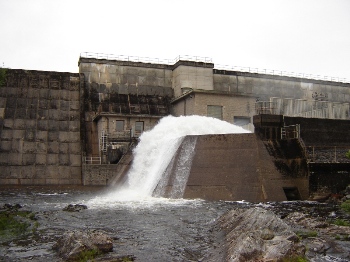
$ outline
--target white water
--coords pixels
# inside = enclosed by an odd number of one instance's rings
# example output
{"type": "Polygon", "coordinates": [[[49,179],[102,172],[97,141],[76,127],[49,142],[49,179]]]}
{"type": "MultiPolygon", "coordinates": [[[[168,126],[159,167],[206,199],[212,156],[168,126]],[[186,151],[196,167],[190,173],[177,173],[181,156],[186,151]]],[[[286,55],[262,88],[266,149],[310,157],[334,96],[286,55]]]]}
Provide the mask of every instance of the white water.
{"type": "Polygon", "coordinates": [[[119,187],[109,196],[115,200],[122,201],[144,200],[152,197],[152,194],[173,157],[186,135],[222,134],[235,133],[251,133],[240,127],[231,124],[227,122],[212,118],[201,116],[182,116],[178,117],[168,116],[161,119],[159,123],[151,130],[145,132],[141,135],[139,144],[134,151],[134,158],[132,167],[127,175],[128,179],[121,187],[119,187]]]}

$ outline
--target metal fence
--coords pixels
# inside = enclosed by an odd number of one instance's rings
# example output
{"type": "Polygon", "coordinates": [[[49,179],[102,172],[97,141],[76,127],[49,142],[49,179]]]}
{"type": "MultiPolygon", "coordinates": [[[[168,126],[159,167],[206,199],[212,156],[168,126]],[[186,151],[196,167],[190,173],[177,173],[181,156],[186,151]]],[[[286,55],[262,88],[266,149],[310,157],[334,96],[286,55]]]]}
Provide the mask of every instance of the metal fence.
{"type": "MultiPolygon", "coordinates": [[[[173,59],[165,59],[145,57],[122,55],[108,54],[100,53],[86,52],[82,52],[79,57],[86,58],[90,58],[112,60],[125,61],[138,62],[149,63],[162,64],[173,65],[177,62],[181,60],[188,61],[209,63],[213,63],[212,58],[206,57],[197,56],[181,55],[173,59]]],[[[281,70],[263,69],[252,67],[233,66],[227,65],[215,65],[215,69],[222,70],[234,71],[251,73],[290,77],[303,78],[317,80],[337,82],[346,83],[350,83],[350,79],[328,76],[323,76],[319,75],[285,71],[281,70]]]]}
{"type": "Polygon", "coordinates": [[[177,62],[181,60],[188,61],[197,62],[212,63],[212,59],[208,57],[193,56],[183,55],[179,56],[174,59],[164,59],[156,58],[144,57],[134,56],[122,55],[106,54],[100,53],[82,52],[79,57],[86,58],[90,58],[101,59],[112,60],[125,61],[138,62],[149,63],[160,64],[173,65],[177,62]]]}
{"type": "Polygon", "coordinates": [[[83,163],[89,165],[101,165],[101,157],[84,157],[83,159],[83,163]]]}

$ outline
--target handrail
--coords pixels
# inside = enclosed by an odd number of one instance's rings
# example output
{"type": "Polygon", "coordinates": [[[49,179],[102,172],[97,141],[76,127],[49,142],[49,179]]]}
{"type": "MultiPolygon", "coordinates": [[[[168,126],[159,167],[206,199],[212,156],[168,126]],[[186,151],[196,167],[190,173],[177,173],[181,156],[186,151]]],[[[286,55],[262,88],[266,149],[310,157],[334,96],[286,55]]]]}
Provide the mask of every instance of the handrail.
{"type": "MultiPolygon", "coordinates": [[[[112,60],[126,61],[137,62],[150,63],[172,65],[181,60],[196,62],[213,63],[212,58],[206,57],[184,55],[180,55],[174,59],[164,59],[145,57],[123,55],[119,55],[99,53],[87,52],[82,52],[80,55],[81,58],[90,58],[112,60]]],[[[253,73],[280,76],[302,78],[316,80],[328,81],[344,83],[350,83],[350,79],[343,78],[337,77],[325,76],[293,72],[279,70],[265,69],[261,69],[253,67],[232,66],[228,65],[215,65],[214,69],[253,73]]]]}
{"type": "Polygon", "coordinates": [[[344,83],[350,83],[350,79],[343,78],[337,77],[324,76],[318,75],[301,73],[293,72],[278,70],[267,69],[263,69],[248,67],[235,66],[225,65],[215,65],[214,69],[222,70],[237,71],[242,72],[253,73],[270,75],[281,76],[292,77],[309,79],[327,81],[337,82],[344,83]]]}
{"type": "Polygon", "coordinates": [[[101,157],[84,157],[84,159],[83,163],[89,165],[101,165],[101,157]]]}
{"type": "Polygon", "coordinates": [[[164,59],[156,58],[144,57],[134,56],[122,55],[106,54],[100,53],[82,52],[79,57],[86,58],[92,58],[101,59],[112,60],[127,61],[136,62],[151,63],[160,64],[173,65],[177,62],[181,60],[196,62],[212,63],[212,59],[208,57],[193,56],[185,55],[180,55],[178,56],[174,59],[164,59]]]}

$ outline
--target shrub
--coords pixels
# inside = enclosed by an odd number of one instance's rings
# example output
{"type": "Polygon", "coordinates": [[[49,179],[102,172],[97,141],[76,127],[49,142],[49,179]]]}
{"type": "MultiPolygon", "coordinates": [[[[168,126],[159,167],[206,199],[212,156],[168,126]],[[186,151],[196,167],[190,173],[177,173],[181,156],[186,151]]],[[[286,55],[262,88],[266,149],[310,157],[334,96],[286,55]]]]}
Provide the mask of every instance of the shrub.
{"type": "Polygon", "coordinates": [[[347,200],[341,204],[341,209],[348,213],[350,213],[350,200],[347,200]]]}

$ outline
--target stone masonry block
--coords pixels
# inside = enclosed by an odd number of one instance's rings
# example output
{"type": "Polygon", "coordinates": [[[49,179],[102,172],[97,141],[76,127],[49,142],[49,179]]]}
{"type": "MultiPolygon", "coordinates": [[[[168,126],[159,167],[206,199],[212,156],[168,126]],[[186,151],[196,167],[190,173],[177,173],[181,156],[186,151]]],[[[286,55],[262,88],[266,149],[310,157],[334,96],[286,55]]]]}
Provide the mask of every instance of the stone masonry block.
{"type": "Polygon", "coordinates": [[[80,154],[81,152],[81,146],[80,142],[71,142],[73,143],[69,143],[69,152],[72,154],[80,154]]]}
{"type": "Polygon", "coordinates": [[[60,106],[60,110],[63,111],[69,111],[70,106],[69,105],[70,102],[68,101],[61,101],[60,106]]]}
{"type": "Polygon", "coordinates": [[[69,121],[59,121],[59,130],[62,131],[69,131],[69,121]]]}
{"type": "Polygon", "coordinates": [[[23,144],[23,153],[35,153],[36,151],[36,142],[32,142],[24,141],[23,144]]]}
{"type": "Polygon", "coordinates": [[[70,92],[72,91],[66,90],[61,90],[60,95],[61,100],[68,101],[70,100],[70,92]]]}
{"type": "Polygon", "coordinates": [[[47,165],[58,165],[59,161],[58,154],[47,154],[47,165]]]}
{"type": "Polygon", "coordinates": [[[14,122],[13,128],[16,129],[26,129],[25,120],[23,119],[15,119],[14,122]]]}
{"type": "MultiPolygon", "coordinates": [[[[23,152],[23,142],[24,144],[23,140],[13,140],[11,144],[12,146],[10,151],[14,153],[17,152],[17,153],[22,152],[23,152]]],[[[5,142],[11,142],[9,141],[2,141],[5,142]]]]}
{"type": "Polygon", "coordinates": [[[70,157],[70,165],[73,166],[81,166],[81,155],[78,155],[70,154],[69,159],[70,157]]]}
{"type": "Polygon", "coordinates": [[[80,131],[80,122],[78,121],[69,121],[69,131],[78,132],[80,131]]]}
{"type": "Polygon", "coordinates": [[[37,125],[37,129],[43,131],[47,131],[48,129],[48,121],[46,120],[38,120],[37,125]]]}
{"type": "Polygon", "coordinates": [[[43,142],[37,142],[36,145],[36,153],[47,153],[47,143],[43,142]]]}
{"type": "Polygon", "coordinates": [[[46,169],[46,178],[49,179],[58,179],[60,175],[59,172],[59,167],[57,166],[47,166],[46,169]]]}
{"type": "Polygon", "coordinates": [[[67,154],[59,154],[59,165],[64,166],[68,166],[70,163],[69,159],[69,155],[67,154]]]}
{"type": "Polygon", "coordinates": [[[36,120],[30,119],[29,120],[25,120],[25,122],[26,130],[27,128],[31,129],[35,129],[36,127],[36,120]]]}
{"type": "Polygon", "coordinates": [[[69,116],[69,120],[74,121],[74,120],[77,121],[80,119],[80,112],[78,111],[70,111],[69,116]]]}
{"type": "Polygon", "coordinates": [[[45,180],[45,184],[48,185],[55,185],[59,184],[60,180],[61,179],[53,178],[48,178],[45,180]]]}
{"type": "Polygon", "coordinates": [[[36,160],[36,155],[34,154],[23,154],[23,161],[22,159],[23,165],[29,166],[30,165],[34,165],[36,160]]]}
{"type": "Polygon", "coordinates": [[[8,165],[8,158],[9,154],[6,152],[7,153],[1,152],[0,153],[0,166],[3,166],[8,165]]]}
{"type": "MultiPolygon", "coordinates": [[[[48,118],[48,110],[46,109],[39,109],[37,112],[37,119],[42,120],[47,120],[48,118]]],[[[42,130],[47,130],[47,127],[46,125],[46,128],[42,130]]],[[[47,125],[47,123],[45,124],[47,125]]],[[[38,124],[39,126],[39,123],[38,124]]]]}
{"type": "Polygon", "coordinates": [[[59,166],[58,168],[58,172],[60,179],[69,179],[71,175],[70,176],[70,171],[71,167],[67,166],[59,166]]]}
{"type": "Polygon", "coordinates": [[[48,123],[48,130],[51,131],[59,131],[59,121],[53,120],[49,120],[48,123]]]}
{"type": "Polygon", "coordinates": [[[36,165],[46,165],[47,159],[46,154],[36,154],[36,165]]]}
{"type": "Polygon", "coordinates": [[[70,132],[69,135],[69,141],[72,142],[80,142],[80,132],[70,132]]]}
{"type": "MultiPolygon", "coordinates": [[[[47,166],[41,165],[37,165],[35,166],[36,170],[33,176],[33,179],[45,179],[47,175],[47,166]]],[[[45,184],[45,181],[44,182],[45,184]]]]}
{"type": "Polygon", "coordinates": [[[65,121],[69,120],[69,111],[64,111],[60,110],[59,113],[59,120],[61,121],[65,121]]]}
{"type": "Polygon", "coordinates": [[[71,91],[70,94],[70,101],[79,101],[80,99],[80,92],[78,91],[71,91]]]}
{"type": "Polygon", "coordinates": [[[5,140],[8,141],[12,140],[13,136],[13,131],[11,130],[3,129],[1,133],[1,140],[5,140]]]}
{"type": "Polygon", "coordinates": [[[68,154],[69,152],[69,143],[60,143],[59,146],[59,153],[62,154],[68,154]]]}
{"type": "Polygon", "coordinates": [[[7,129],[12,129],[14,124],[14,120],[12,119],[4,119],[3,127],[7,129]]]}
{"type": "Polygon", "coordinates": [[[49,131],[48,134],[48,140],[49,142],[54,141],[59,141],[59,132],[49,131]]]}
{"type": "Polygon", "coordinates": [[[17,179],[21,177],[21,173],[22,169],[20,166],[8,166],[8,174],[9,178],[17,178],[17,179]]]}
{"type": "Polygon", "coordinates": [[[25,132],[25,140],[28,141],[34,141],[36,136],[36,130],[34,129],[26,129],[25,132]]]}
{"type": "Polygon", "coordinates": [[[55,121],[59,120],[59,110],[57,109],[50,109],[49,108],[48,113],[49,120],[57,120],[55,121]]]}
{"type": "Polygon", "coordinates": [[[70,136],[69,134],[71,133],[67,132],[61,131],[63,132],[59,132],[58,134],[59,142],[63,143],[66,142],[71,142],[70,140],[70,136]]]}
{"type": "Polygon", "coordinates": [[[52,142],[48,142],[47,145],[47,151],[48,153],[52,153],[56,154],[59,153],[59,145],[58,141],[54,141],[52,142]]]}
{"type": "Polygon", "coordinates": [[[39,141],[44,142],[48,140],[48,131],[42,131],[38,130],[37,132],[36,130],[36,141],[39,141]]]}
{"type": "Polygon", "coordinates": [[[70,167],[70,173],[71,179],[80,180],[81,182],[82,175],[82,171],[81,167],[70,167]]]}
{"type": "Polygon", "coordinates": [[[34,166],[22,166],[21,169],[21,178],[24,179],[32,179],[36,171],[36,167],[34,166]]]}
{"type": "Polygon", "coordinates": [[[1,141],[0,144],[0,152],[7,152],[11,151],[12,147],[12,141],[1,141]]]}
{"type": "Polygon", "coordinates": [[[80,109],[80,102],[78,101],[73,101],[71,102],[70,103],[70,108],[68,108],[72,111],[79,111],[80,109]]]}
{"type": "Polygon", "coordinates": [[[13,130],[13,139],[24,139],[25,137],[25,135],[26,131],[24,130],[13,130]]]}
{"type": "Polygon", "coordinates": [[[20,153],[9,153],[8,156],[8,165],[14,165],[12,166],[22,165],[22,154],[20,153]]]}

